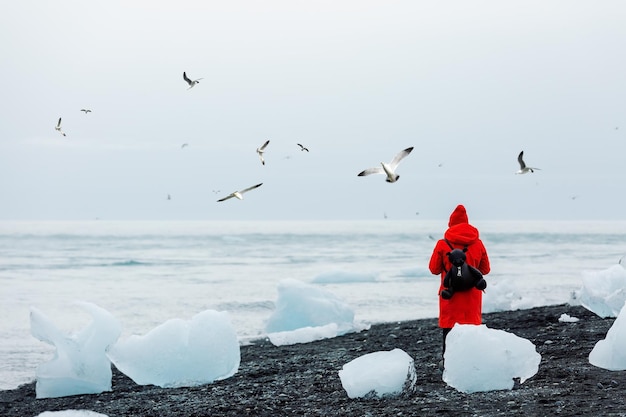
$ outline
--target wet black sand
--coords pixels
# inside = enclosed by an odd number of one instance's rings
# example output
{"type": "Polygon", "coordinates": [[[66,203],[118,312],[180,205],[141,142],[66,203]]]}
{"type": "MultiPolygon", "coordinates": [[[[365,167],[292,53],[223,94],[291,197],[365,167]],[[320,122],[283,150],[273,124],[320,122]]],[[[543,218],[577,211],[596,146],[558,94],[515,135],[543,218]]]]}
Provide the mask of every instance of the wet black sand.
{"type": "Polygon", "coordinates": [[[597,341],[604,338],[614,319],[602,319],[581,307],[559,305],[532,309],[484,314],[484,324],[491,328],[506,330],[533,342],[542,356],[539,372],[523,384],[518,384],[511,390],[469,394],[461,393],[443,383],[438,365],[441,348],[441,334],[435,319],[428,319],[375,325],[363,332],[306,344],[276,347],[265,341],[242,347],[240,371],[233,377],[207,385],[192,388],[164,389],[153,386],[140,386],[114,369],[113,391],[95,395],[84,395],[51,399],[35,399],[35,384],[29,383],[14,390],[0,391],[0,417],[35,416],[41,412],[72,409],[86,409],[111,416],[163,417],[172,416],[425,416],[626,416],[626,372],[609,371],[589,365],[588,355],[597,341]],[[364,354],[394,348],[402,349],[415,359],[418,381],[415,391],[398,397],[379,399],[348,399],[337,374],[344,364],[364,354]],[[581,319],[578,323],[561,323],[557,320],[563,312],[581,319]]]}

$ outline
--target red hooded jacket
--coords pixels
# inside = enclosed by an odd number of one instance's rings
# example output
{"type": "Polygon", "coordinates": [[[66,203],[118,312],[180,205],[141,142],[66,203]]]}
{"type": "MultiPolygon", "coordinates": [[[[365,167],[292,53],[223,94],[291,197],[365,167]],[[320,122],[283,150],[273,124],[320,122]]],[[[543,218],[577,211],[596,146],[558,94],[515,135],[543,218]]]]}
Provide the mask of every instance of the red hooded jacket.
{"type": "MultiPolygon", "coordinates": [[[[486,249],[479,237],[479,230],[469,224],[464,205],[458,205],[450,216],[449,227],[444,234],[444,238],[448,240],[454,248],[462,249],[467,246],[466,263],[476,268],[484,275],[490,273],[490,264],[486,249]]],[[[439,327],[444,328],[452,328],[456,323],[463,324],[473,324],[480,325],[482,321],[482,291],[473,288],[467,291],[457,292],[448,301],[439,296],[439,327]]],[[[432,274],[440,274],[441,279],[439,295],[443,288],[443,280],[451,265],[446,255],[451,249],[446,240],[442,239],[436,243],[429,264],[429,268],[432,274]]]]}

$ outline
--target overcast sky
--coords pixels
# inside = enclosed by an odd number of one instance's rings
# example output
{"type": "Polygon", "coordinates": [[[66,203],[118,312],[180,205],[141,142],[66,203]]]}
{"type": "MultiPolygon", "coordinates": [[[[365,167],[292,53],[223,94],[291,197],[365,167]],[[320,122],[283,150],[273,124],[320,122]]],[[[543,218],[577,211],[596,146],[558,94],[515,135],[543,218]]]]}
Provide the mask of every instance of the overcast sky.
{"type": "Polygon", "coordinates": [[[471,219],[626,219],[626,3],[622,1],[169,1],[19,1],[0,2],[0,111],[0,220],[58,220],[383,219],[447,218],[458,202],[466,205],[471,219]],[[382,175],[358,177],[359,171],[391,160],[399,151],[410,146],[415,150],[398,166],[399,182],[386,184],[382,175]],[[523,149],[526,163],[542,170],[517,176],[517,154],[523,149]],[[264,185],[238,199],[217,203],[218,199],[259,182],[264,185]],[[269,138],[264,167],[254,150],[269,138]],[[182,76],[183,71],[201,82],[189,90],[182,76]],[[65,137],[53,129],[61,116],[65,137]],[[311,152],[301,152],[296,143],[303,143],[311,152]]]}

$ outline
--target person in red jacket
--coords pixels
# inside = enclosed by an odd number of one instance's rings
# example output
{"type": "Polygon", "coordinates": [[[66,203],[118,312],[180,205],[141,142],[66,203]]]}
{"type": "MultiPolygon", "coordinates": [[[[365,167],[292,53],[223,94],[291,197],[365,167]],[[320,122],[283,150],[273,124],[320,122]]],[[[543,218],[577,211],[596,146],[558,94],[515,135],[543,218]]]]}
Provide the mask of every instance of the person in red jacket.
{"type": "Polygon", "coordinates": [[[455,292],[453,297],[445,299],[440,296],[443,288],[443,280],[451,265],[446,254],[451,251],[451,247],[463,249],[467,246],[466,257],[466,263],[476,268],[484,275],[490,273],[490,263],[486,249],[479,237],[479,230],[469,223],[465,207],[459,204],[450,215],[448,227],[444,234],[444,239],[440,239],[436,244],[429,263],[429,268],[432,274],[442,276],[439,291],[439,326],[443,331],[443,352],[445,352],[445,341],[448,333],[456,323],[481,325],[482,321],[482,291],[472,288],[466,291],[455,292]]]}

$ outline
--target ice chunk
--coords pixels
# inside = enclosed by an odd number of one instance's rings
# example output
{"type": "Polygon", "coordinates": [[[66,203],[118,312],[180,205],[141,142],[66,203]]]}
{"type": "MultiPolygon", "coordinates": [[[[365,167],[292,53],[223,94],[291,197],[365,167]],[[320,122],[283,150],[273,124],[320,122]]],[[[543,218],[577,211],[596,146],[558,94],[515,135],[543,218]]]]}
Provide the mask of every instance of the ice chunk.
{"type": "Polygon", "coordinates": [[[579,321],[579,318],[571,316],[565,313],[564,313],[559,317],[558,321],[561,322],[573,323],[579,321]]]}
{"type": "Polygon", "coordinates": [[[582,280],[583,284],[577,296],[580,300],[581,305],[603,318],[608,317],[616,317],[624,305],[626,300],[626,270],[619,264],[602,271],[587,271],[583,272],[582,280]]]}
{"type": "Polygon", "coordinates": [[[513,388],[514,384],[513,378],[520,378],[520,384],[537,373],[541,357],[531,342],[506,331],[491,329],[483,325],[462,325],[456,324],[446,338],[445,365],[443,379],[447,384],[460,391],[467,393],[507,389],[513,388]]]}
{"type": "Polygon", "coordinates": [[[524,291],[515,280],[502,279],[491,277],[487,278],[488,283],[488,287],[483,296],[483,312],[486,313],[501,311],[524,309],[533,307],[537,305],[537,300],[524,295],[524,291]]]}
{"type": "Polygon", "coordinates": [[[236,333],[231,324],[228,313],[206,310],[196,315],[189,321],[178,319],[171,319],[153,329],[144,336],[135,335],[120,341],[110,348],[108,354],[115,366],[139,385],[151,384],[163,387],[184,387],[201,385],[230,377],[237,372],[240,364],[240,349],[236,333]]]}
{"type": "Polygon", "coordinates": [[[605,339],[598,341],[592,350],[589,355],[589,362],[593,365],[602,368],[614,371],[621,370],[626,370],[626,305],[619,313],[617,317],[608,331],[605,339]]]}
{"type": "Polygon", "coordinates": [[[36,417],[108,417],[107,415],[98,413],[92,411],[84,410],[64,410],[60,411],[46,411],[42,413],[37,415],[36,417]]]}
{"type": "Polygon", "coordinates": [[[106,349],[117,340],[121,332],[121,327],[117,320],[108,312],[92,303],[84,302],[75,303],[91,314],[93,318],[92,323],[75,335],[68,336],[61,331],[38,309],[31,307],[30,318],[31,334],[40,340],[55,346],[56,350],[54,357],[51,361],[39,365],[36,371],[36,398],[49,398],[83,394],[95,394],[111,390],[112,371],[110,362],[105,353],[106,349]]]}
{"type": "Polygon", "coordinates": [[[268,333],[268,337],[271,343],[276,346],[289,345],[301,343],[306,343],[338,336],[338,328],[336,323],[331,323],[327,325],[315,327],[306,327],[290,331],[280,332],[268,333]]]}
{"type": "Polygon", "coordinates": [[[396,348],[390,351],[380,351],[363,355],[345,364],[339,372],[340,381],[349,398],[366,397],[372,396],[379,397],[398,395],[404,391],[412,390],[416,383],[417,377],[413,359],[404,351],[396,348]]]}
{"type": "Polygon", "coordinates": [[[354,311],[348,304],[327,290],[292,279],[282,280],[278,285],[278,297],[275,310],[268,320],[265,329],[267,333],[284,332],[307,327],[319,327],[333,323],[337,324],[339,335],[354,329],[354,311]]]}

